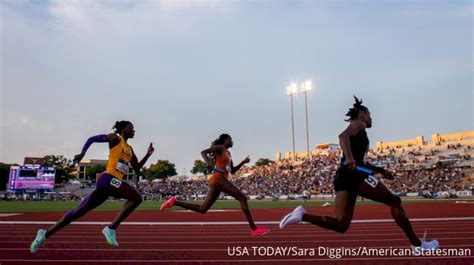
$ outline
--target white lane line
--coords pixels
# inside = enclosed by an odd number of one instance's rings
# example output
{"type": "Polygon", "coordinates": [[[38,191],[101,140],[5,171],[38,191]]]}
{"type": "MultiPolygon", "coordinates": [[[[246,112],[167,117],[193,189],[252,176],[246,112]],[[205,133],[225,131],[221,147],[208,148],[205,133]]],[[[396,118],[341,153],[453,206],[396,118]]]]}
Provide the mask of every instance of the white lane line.
{"type": "MultiPolygon", "coordinates": [[[[273,235],[270,233],[264,236],[266,238],[325,238],[333,238],[350,237],[385,236],[395,236],[404,235],[401,231],[397,233],[386,233],[356,234],[348,234],[342,235],[337,233],[326,235],[315,234],[295,235],[273,235]]],[[[251,235],[234,235],[230,236],[224,235],[225,236],[211,235],[194,235],[192,234],[187,236],[174,235],[170,236],[169,235],[163,236],[164,235],[142,236],[132,236],[128,235],[124,236],[119,235],[119,238],[124,239],[144,238],[145,237],[151,239],[155,238],[168,239],[181,239],[185,238],[189,239],[202,238],[247,238],[251,235]]],[[[103,238],[98,232],[97,235],[80,235],[76,236],[70,235],[59,235],[53,237],[55,238],[103,238]]],[[[457,234],[461,235],[474,234],[474,231],[465,231],[461,232],[434,232],[429,234],[430,236],[439,235],[452,235],[457,234]]],[[[17,236],[17,238],[22,237],[31,237],[31,233],[30,235],[25,235],[17,236]]]]}
{"type": "MultiPolygon", "coordinates": [[[[240,221],[218,222],[196,222],[191,222],[124,222],[120,225],[247,225],[249,222],[240,221]]],[[[414,218],[410,219],[411,222],[440,221],[449,221],[470,220],[474,220],[474,217],[445,217],[443,218],[414,218]]],[[[57,221],[0,221],[0,224],[55,224],[57,221]]],[[[394,219],[364,219],[360,220],[354,220],[350,223],[379,223],[394,222],[394,219]]],[[[74,222],[71,224],[86,225],[105,225],[110,224],[110,221],[104,222],[92,222],[74,222]]],[[[278,221],[262,221],[260,222],[255,222],[258,224],[270,224],[275,225],[281,223],[278,221]]],[[[309,224],[304,222],[301,224],[309,224]]]]}
{"type": "MultiPolygon", "coordinates": [[[[125,226],[120,229],[121,232],[127,232],[146,233],[155,231],[164,232],[180,232],[187,233],[192,231],[217,232],[227,233],[230,229],[225,226],[215,227],[217,226],[209,226],[204,229],[202,225],[192,226],[167,226],[157,227],[150,225],[143,226],[125,226]]],[[[430,229],[465,229],[474,226],[474,222],[467,221],[470,223],[456,221],[452,221],[448,223],[427,223],[423,222],[413,223],[413,227],[416,229],[423,227],[427,227],[430,229]]],[[[377,224],[370,224],[371,229],[366,229],[370,226],[364,224],[356,225],[351,225],[350,231],[385,230],[393,229],[398,231],[399,229],[395,222],[392,224],[385,223],[377,224]]],[[[5,232],[14,232],[31,231],[39,228],[42,225],[27,225],[4,224],[0,226],[0,231],[5,232]]],[[[293,225],[281,230],[282,231],[303,232],[311,231],[311,229],[320,230],[320,228],[316,226],[309,226],[293,225]]],[[[62,231],[69,232],[83,232],[86,228],[79,226],[69,226],[62,231]]],[[[248,231],[248,224],[244,225],[232,227],[232,231],[248,231]]],[[[276,230],[280,230],[276,225],[270,225],[266,227],[276,230]]],[[[102,229],[101,225],[98,225],[92,229],[102,229]]],[[[317,232],[319,233],[326,230],[322,230],[317,232]]]]}
{"type": "MultiPolygon", "coordinates": [[[[236,210],[230,209],[211,209],[206,212],[240,212],[243,210],[237,209],[236,210]]],[[[195,211],[187,210],[173,210],[173,212],[184,213],[188,213],[193,212],[195,211]]]]}
{"type": "MultiPolygon", "coordinates": [[[[222,251],[228,251],[228,249],[191,249],[187,248],[171,249],[162,248],[164,249],[149,248],[143,249],[144,248],[137,249],[139,248],[129,248],[99,249],[95,248],[91,249],[85,248],[51,248],[45,247],[41,248],[41,252],[46,251],[69,251],[73,250],[75,251],[79,251],[116,252],[126,251],[139,252],[147,252],[151,251],[162,252],[186,252],[190,251],[193,252],[197,252],[204,251],[202,252],[211,251],[217,252],[222,251]]],[[[469,247],[469,248],[474,247],[474,245],[444,245],[439,249],[450,249],[464,247],[462,248],[469,247]]],[[[0,250],[11,251],[28,251],[28,248],[0,248],[0,250]]],[[[367,248],[376,249],[384,249],[388,246],[371,246],[367,248]]],[[[394,248],[409,249],[406,244],[403,246],[390,246],[390,248],[394,248]]],[[[343,247],[346,249],[356,249],[360,246],[351,246],[349,247],[343,247]]],[[[264,245],[256,246],[254,247],[267,247],[264,245]]]]}
{"type": "MultiPolygon", "coordinates": [[[[154,225],[160,225],[166,228],[163,229],[176,229],[182,231],[185,229],[192,229],[197,228],[202,229],[202,226],[210,224],[213,230],[223,230],[227,231],[229,229],[227,225],[237,223],[235,229],[241,229],[248,226],[248,222],[213,222],[215,221],[207,222],[205,221],[201,222],[181,222],[177,225],[172,225],[178,222],[124,222],[120,224],[129,224],[128,226],[124,226],[123,229],[131,230],[153,228],[154,225]]],[[[412,218],[413,226],[422,226],[426,225],[443,227],[445,226],[474,225],[474,219],[462,220],[444,220],[422,221],[418,221],[412,218]]],[[[0,228],[11,228],[16,229],[29,228],[33,225],[51,224],[56,222],[54,221],[15,221],[0,221],[0,228]],[[13,224],[17,227],[12,227],[13,224]]],[[[391,222],[370,223],[370,227],[383,227],[383,228],[391,226],[398,227],[393,219],[388,219],[393,221],[391,222]]],[[[71,224],[98,225],[108,224],[111,222],[104,222],[84,221],[82,222],[75,222],[71,224]]],[[[351,227],[359,229],[367,227],[367,222],[363,223],[359,223],[351,223],[351,227]]],[[[278,227],[279,222],[265,221],[260,222],[258,221],[255,223],[269,223],[268,227],[278,227]]],[[[301,226],[290,226],[294,229],[307,229],[307,227],[301,226]]],[[[71,229],[83,230],[82,229],[77,226],[67,226],[71,229]]],[[[311,224],[306,222],[302,222],[299,224],[311,224]]]]}
{"type": "MultiPolygon", "coordinates": [[[[382,242],[403,241],[407,242],[407,238],[400,234],[400,238],[396,238],[390,237],[391,238],[368,239],[344,239],[314,240],[296,240],[274,241],[228,241],[175,241],[171,242],[155,241],[126,241],[120,240],[120,245],[128,244],[141,245],[154,244],[152,245],[163,244],[169,245],[172,244],[188,244],[186,245],[195,244],[262,244],[272,244],[305,243],[329,243],[352,242],[382,242]]],[[[454,237],[456,238],[448,237],[437,237],[437,241],[444,240],[458,240],[469,241],[473,238],[469,237],[464,238],[454,237]]],[[[75,241],[74,244],[106,244],[106,242],[102,240],[98,241],[75,241]]],[[[31,240],[27,241],[13,240],[15,241],[0,241],[0,243],[31,243],[31,240]]],[[[48,241],[48,244],[71,244],[71,241],[48,241]]]]}
{"type": "MultiPolygon", "coordinates": [[[[201,231],[197,230],[198,231],[145,231],[141,232],[123,231],[117,232],[120,237],[126,236],[135,238],[150,237],[156,237],[165,238],[171,236],[175,238],[184,237],[184,238],[205,237],[216,237],[223,236],[227,238],[235,236],[242,236],[242,234],[246,234],[251,230],[245,230],[228,232],[210,231],[205,230],[201,231]]],[[[286,230],[270,230],[271,235],[275,235],[277,234],[281,236],[295,237],[302,236],[300,237],[317,236],[328,236],[339,235],[336,233],[331,231],[307,230],[296,231],[286,230]]],[[[399,228],[389,229],[350,230],[344,234],[350,236],[365,236],[369,233],[377,233],[381,236],[386,235],[397,234],[403,231],[399,228]]],[[[429,235],[438,234],[445,232],[450,232],[447,234],[463,234],[463,232],[471,229],[465,228],[439,228],[435,229],[431,227],[426,229],[429,235]]],[[[84,236],[91,236],[100,234],[100,230],[98,228],[97,231],[61,231],[61,236],[65,236],[78,237],[79,235],[84,236]]],[[[31,235],[36,233],[36,230],[24,231],[13,231],[0,231],[2,236],[17,237],[31,236],[31,235]]],[[[464,232],[468,234],[472,232],[464,232]]]]}
{"type": "Polygon", "coordinates": [[[412,256],[408,257],[379,257],[357,258],[351,258],[331,259],[327,258],[311,259],[259,259],[247,260],[243,259],[211,260],[112,260],[108,259],[100,260],[61,260],[47,259],[43,260],[35,259],[0,259],[0,262],[31,262],[36,263],[41,262],[80,263],[133,263],[131,264],[140,263],[154,263],[152,264],[163,263],[167,264],[172,263],[219,263],[217,264],[226,263],[256,263],[258,264],[264,262],[286,262],[290,263],[299,262],[312,262],[316,261],[333,262],[362,261],[404,260],[432,260],[437,261],[441,259],[473,259],[474,256],[460,256],[438,257],[421,257],[412,256]]]}
{"type": "MultiPolygon", "coordinates": [[[[182,233],[198,232],[213,233],[223,233],[236,232],[249,231],[248,225],[232,226],[232,230],[228,227],[202,226],[204,225],[194,226],[154,226],[150,225],[138,226],[122,226],[119,231],[122,233],[175,233],[173,232],[182,233]]],[[[413,223],[412,225],[414,229],[440,230],[449,229],[470,230],[474,227],[474,223],[454,223],[413,223]]],[[[265,226],[273,231],[276,231],[294,233],[306,233],[309,231],[314,231],[318,233],[333,233],[332,231],[321,228],[315,225],[291,225],[284,229],[279,229],[278,226],[272,225],[265,226]]],[[[365,225],[361,226],[351,225],[348,232],[382,231],[393,230],[398,232],[400,228],[395,223],[388,225],[365,225]]],[[[13,225],[0,225],[0,232],[19,232],[17,233],[35,231],[44,225],[13,225]]],[[[76,226],[69,226],[62,230],[63,232],[78,233],[95,231],[103,228],[103,225],[93,225],[86,227],[80,225],[76,226]]]]}
{"type": "Polygon", "coordinates": [[[8,217],[21,215],[24,213],[0,213],[0,218],[4,217],[8,217]]]}
{"type": "MultiPolygon", "coordinates": [[[[208,225],[210,226],[201,225],[185,226],[177,225],[173,226],[159,225],[156,226],[152,225],[145,225],[125,226],[121,227],[120,231],[135,232],[166,231],[172,232],[173,231],[179,232],[192,231],[213,231],[218,232],[241,231],[249,230],[249,226],[248,223],[244,225],[226,226],[219,227],[208,225]]],[[[435,223],[413,223],[413,227],[427,227],[435,229],[452,228],[456,228],[460,229],[468,227],[474,227],[474,222],[470,223],[460,223],[456,221],[451,222],[435,223]]],[[[394,224],[376,225],[371,224],[351,225],[349,230],[359,231],[374,230],[397,229],[399,228],[394,221],[394,224]]],[[[4,224],[0,226],[0,231],[29,231],[36,228],[41,227],[41,224],[38,225],[34,224],[29,225],[27,224],[4,224]]],[[[288,226],[284,229],[279,229],[278,225],[266,225],[267,228],[277,229],[283,231],[291,230],[292,231],[307,231],[311,228],[320,228],[315,225],[304,225],[300,224],[292,225],[288,226]]],[[[67,230],[72,232],[74,231],[78,232],[89,231],[96,229],[101,229],[104,225],[91,225],[87,227],[81,226],[67,226],[67,230]]]]}

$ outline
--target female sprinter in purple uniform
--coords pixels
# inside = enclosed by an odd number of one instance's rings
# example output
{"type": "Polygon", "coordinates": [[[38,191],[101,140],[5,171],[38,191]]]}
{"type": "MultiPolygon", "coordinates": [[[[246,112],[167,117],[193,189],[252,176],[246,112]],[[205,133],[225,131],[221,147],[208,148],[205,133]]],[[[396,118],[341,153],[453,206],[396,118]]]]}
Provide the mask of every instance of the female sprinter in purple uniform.
{"type": "Polygon", "coordinates": [[[386,186],[377,178],[372,175],[377,174],[389,179],[393,179],[393,174],[385,169],[370,164],[367,160],[367,155],[369,148],[369,140],[367,136],[366,129],[372,127],[372,120],[368,108],[361,104],[363,102],[355,97],[355,102],[352,108],[347,113],[349,125],[339,136],[340,145],[343,152],[340,166],[334,178],[334,185],[336,193],[335,203],[336,217],[322,216],[307,214],[302,206],[297,207],[294,211],[283,218],[280,223],[280,228],[284,228],[288,225],[303,221],[311,223],[320,227],[342,233],[346,232],[350,226],[354,211],[356,199],[358,195],[384,204],[390,207],[391,214],[398,226],[402,229],[412,245],[413,251],[419,251],[422,249],[436,249],[439,245],[437,240],[425,241],[425,235],[421,240],[416,236],[409,220],[402,206],[400,198],[388,190],[386,186]]]}
{"type": "Polygon", "coordinates": [[[106,171],[99,176],[96,185],[96,189],[86,197],[85,197],[77,208],[67,213],[54,225],[47,229],[39,229],[36,237],[30,246],[30,251],[34,253],[44,244],[45,240],[72,222],[78,219],[104,202],[111,196],[127,199],[122,209],[110,225],[105,227],[102,231],[108,243],[113,246],[118,246],[115,234],[117,228],[123,220],[129,216],[137,206],[139,206],[143,199],[138,191],[127,183],[123,181],[123,176],[129,171],[129,162],[137,174],[155,150],[150,142],[147,153],[141,161],[138,160],[132,148],[126,141],[134,137],[135,131],[132,123],[128,121],[119,121],[114,125],[115,133],[94,136],[89,138],[83,147],[82,152],[74,157],[74,162],[79,163],[92,143],[108,143],[110,151],[106,171]]]}

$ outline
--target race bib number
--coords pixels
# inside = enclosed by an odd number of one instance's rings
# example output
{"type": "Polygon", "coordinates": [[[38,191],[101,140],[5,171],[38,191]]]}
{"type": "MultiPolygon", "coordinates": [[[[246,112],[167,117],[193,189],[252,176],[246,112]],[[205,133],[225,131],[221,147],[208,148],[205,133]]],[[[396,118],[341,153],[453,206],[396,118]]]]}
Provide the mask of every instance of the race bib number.
{"type": "Polygon", "coordinates": [[[129,168],[127,164],[123,160],[119,160],[117,163],[116,168],[117,171],[121,173],[125,174],[127,173],[129,168]]]}
{"type": "Polygon", "coordinates": [[[114,187],[119,188],[121,186],[122,182],[123,181],[117,180],[119,179],[112,178],[110,182],[110,185],[114,187]]]}
{"type": "Polygon", "coordinates": [[[365,180],[365,182],[371,186],[373,188],[375,188],[379,182],[379,180],[375,177],[371,175],[369,175],[365,180]]]}

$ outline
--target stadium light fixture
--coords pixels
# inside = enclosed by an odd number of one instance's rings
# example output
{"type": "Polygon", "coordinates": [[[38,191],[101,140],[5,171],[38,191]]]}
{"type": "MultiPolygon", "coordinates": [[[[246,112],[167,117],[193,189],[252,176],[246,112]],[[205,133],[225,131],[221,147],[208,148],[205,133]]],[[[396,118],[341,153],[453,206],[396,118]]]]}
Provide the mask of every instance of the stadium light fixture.
{"type": "Polygon", "coordinates": [[[309,80],[308,80],[303,83],[302,83],[300,87],[302,93],[303,92],[305,96],[305,110],[306,128],[306,136],[307,152],[308,158],[310,153],[309,148],[309,134],[308,117],[307,94],[312,88],[312,82],[309,80]]]}
{"type": "Polygon", "coordinates": [[[292,133],[292,155],[294,159],[295,157],[295,141],[294,124],[293,97],[293,95],[297,93],[298,91],[298,87],[296,83],[292,82],[291,82],[287,88],[287,94],[290,98],[291,119],[292,133]]]}

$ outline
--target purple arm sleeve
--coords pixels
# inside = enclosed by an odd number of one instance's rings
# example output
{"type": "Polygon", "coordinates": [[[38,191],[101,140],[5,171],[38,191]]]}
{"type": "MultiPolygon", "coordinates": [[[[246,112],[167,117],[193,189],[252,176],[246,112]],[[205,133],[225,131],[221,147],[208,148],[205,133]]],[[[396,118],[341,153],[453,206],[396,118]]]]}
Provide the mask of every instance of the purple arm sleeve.
{"type": "Polygon", "coordinates": [[[92,144],[92,143],[99,142],[108,142],[107,135],[103,134],[101,135],[99,135],[93,136],[89,138],[88,139],[84,145],[81,153],[85,154],[88,149],[92,144]]]}

